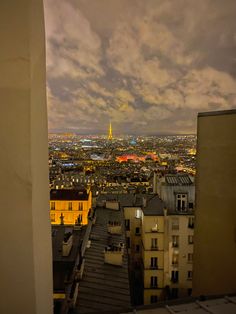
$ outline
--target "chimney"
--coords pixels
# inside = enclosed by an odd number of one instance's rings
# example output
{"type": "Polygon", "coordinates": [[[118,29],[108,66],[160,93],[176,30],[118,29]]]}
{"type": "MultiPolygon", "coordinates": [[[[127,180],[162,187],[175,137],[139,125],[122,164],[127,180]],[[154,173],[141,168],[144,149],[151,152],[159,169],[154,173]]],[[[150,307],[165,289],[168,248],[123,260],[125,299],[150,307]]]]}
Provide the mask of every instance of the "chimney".
{"type": "Polygon", "coordinates": [[[144,195],[142,199],[143,203],[143,208],[145,208],[147,204],[147,200],[145,196],[144,195]]]}
{"type": "Polygon", "coordinates": [[[157,173],[158,172],[154,171],[153,178],[153,194],[157,194],[157,173]]]}

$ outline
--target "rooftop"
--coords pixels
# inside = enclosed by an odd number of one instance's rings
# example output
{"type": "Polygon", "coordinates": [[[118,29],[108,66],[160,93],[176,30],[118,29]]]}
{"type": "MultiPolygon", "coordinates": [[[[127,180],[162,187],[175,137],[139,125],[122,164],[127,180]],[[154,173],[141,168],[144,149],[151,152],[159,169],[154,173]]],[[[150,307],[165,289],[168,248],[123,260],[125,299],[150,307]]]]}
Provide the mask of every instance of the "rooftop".
{"type": "Polygon", "coordinates": [[[86,189],[52,189],[50,192],[50,200],[66,200],[70,201],[77,200],[83,201],[84,200],[88,200],[89,194],[88,194],[86,189]]]}
{"type": "Polygon", "coordinates": [[[168,185],[192,185],[193,183],[193,182],[188,174],[170,174],[165,176],[165,183],[168,185]]]}
{"type": "Polygon", "coordinates": [[[164,202],[157,196],[159,195],[152,195],[151,198],[149,194],[148,196],[149,196],[146,201],[146,206],[143,207],[143,212],[145,216],[163,216],[164,214],[164,202]]]}
{"type": "Polygon", "coordinates": [[[224,110],[218,111],[202,112],[198,113],[198,117],[210,116],[223,115],[236,114],[236,109],[233,109],[229,110],[224,110]]]}
{"type": "Polygon", "coordinates": [[[107,223],[112,220],[123,222],[122,213],[121,211],[116,211],[100,208],[96,208],[96,222],[92,229],[90,236],[91,246],[85,251],[85,266],[83,278],[80,284],[78,302],[78,307],[73,313],[102,313],[106,311],[121,311],[122,309],[130,307],[130,297],[127,258],[126,248],[124,250],[123,263],[122,267],[112,265],[104,263],[104,251],[105,247],[125,243],[125,237],[124,232],[122,235],[108,234],[107,223]]]}

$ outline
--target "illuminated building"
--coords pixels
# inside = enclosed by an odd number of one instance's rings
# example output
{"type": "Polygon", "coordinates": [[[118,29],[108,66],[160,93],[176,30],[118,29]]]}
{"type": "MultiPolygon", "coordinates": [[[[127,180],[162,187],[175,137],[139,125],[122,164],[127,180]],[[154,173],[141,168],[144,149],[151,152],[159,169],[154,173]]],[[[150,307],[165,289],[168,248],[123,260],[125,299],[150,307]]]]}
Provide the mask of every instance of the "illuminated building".
{"type": "Polygon", "coordinates": [[[52,189],[50,192],[50,212],[51,224],[56,225],[62,224],[67,225],[74,225],[78,223],[84,225],[88,224],[88,213],[92,206],[92,194],[90,190],[82,189],[52,189]]]}
{"type": "Polygon", "coordinates": [[[112,140],[113,138],[112,132],[112,128],[111,121],[109,125],[108,139],[108,140],[112,140]]]}
{"type": "Polygon", "coordinates": [[[194,257],[193,295],[207,295],[228,294],[236,292],[236,162],[236,110],[223,111],[202,113],[198,114],[197,162],[196,195],[196,221],[195,234],[194,257]]]}

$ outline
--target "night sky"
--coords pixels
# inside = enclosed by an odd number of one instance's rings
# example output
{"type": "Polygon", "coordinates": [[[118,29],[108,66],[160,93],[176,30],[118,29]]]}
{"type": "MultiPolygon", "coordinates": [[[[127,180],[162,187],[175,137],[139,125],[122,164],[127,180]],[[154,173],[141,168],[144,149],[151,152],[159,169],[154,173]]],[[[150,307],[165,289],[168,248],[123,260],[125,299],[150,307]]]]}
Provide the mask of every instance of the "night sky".
{"type": "Polygon", "coordinates": [[[45,0],[45,9],[47,48],[47,78],[49,131],[76,132],[82,134],[103,134],[107,132],[109,122],[111,120],[115,134],[177,134],[196,133],[196,112],[236,108],[236,0],[59,0],[45,0]]]}

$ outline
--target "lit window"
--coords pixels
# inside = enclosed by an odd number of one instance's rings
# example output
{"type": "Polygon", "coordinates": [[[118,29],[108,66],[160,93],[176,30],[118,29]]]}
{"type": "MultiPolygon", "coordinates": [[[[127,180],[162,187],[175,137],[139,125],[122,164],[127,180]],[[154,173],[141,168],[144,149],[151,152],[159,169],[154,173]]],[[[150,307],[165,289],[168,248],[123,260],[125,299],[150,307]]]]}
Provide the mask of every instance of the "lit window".
{"type": "Polygon", "coordinates": [[[141,213],[142,213],[141,209],[137,209],[135,215],[136,218],[141,218],[141,213]]]}
{"type": "Polygon", "coordinates": [[[189,217],[188,224],[188,228],[189,228],[193,229],[194,227],[194,217],[189,217]]]}
{"type": "Polygon", "coordinates": [[[172,238],[172,246],[174,247],[178,247],[179,245],[179,236],[175,235],[173,235],[172,238]]]}
{"type": "Polygon", "coordinates": [[[55,210],[55,202],[51,202],[51,209],[50,207],[51,210],[55,210]]]}
{"type": "Polygon", "coordinates": [[[72,210],[72,202],[69,202],[68,205],[68,210],[72,210]]]}

